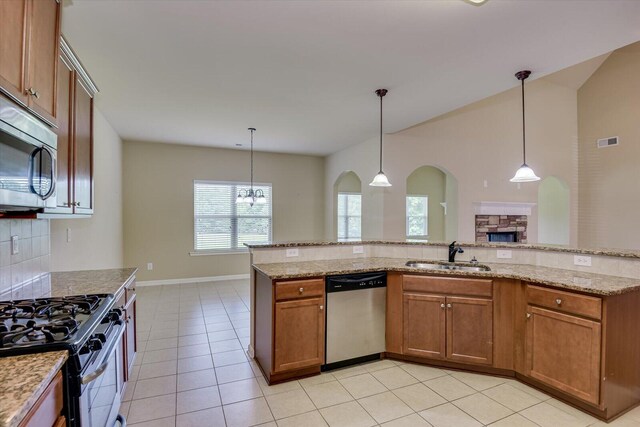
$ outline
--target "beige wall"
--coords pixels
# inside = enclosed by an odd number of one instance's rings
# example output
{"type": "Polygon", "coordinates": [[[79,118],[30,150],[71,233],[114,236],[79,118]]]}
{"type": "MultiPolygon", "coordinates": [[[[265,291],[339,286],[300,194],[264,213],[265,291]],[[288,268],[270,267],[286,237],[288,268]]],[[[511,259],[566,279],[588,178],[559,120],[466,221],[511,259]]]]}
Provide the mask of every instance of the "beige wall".
{"type": "Polygon", "coordinates": [[[446,186],[446,177],[444,173],[435,167],[425,166],[419,168],[411,173],[407,179],[406,187],[407,189],[407,195],[421,195],[428,196],[428,240],[441,241],[445,239],[445,221],[444,208],[439,204],[445,202],[446,186]]]}
{"type": "Polygon", "coordinates": [[[613,52],[600,67],[578,91],[579,143],[580,162],[579,177],[580,198],[579,221],[579,245],[587,247],[611,247],[640,249],[640,233],[638,229],[638,213],[640,209],[640,191],[638,187],[640,176],[638,161],[640,157],[640,65],[640,42],[613,52]],[[596,139],[619,135],[620,146],[597,149],[596,139]]]}
{"type": "MultiPolygon", "coordinates": [[[[188,252],[193,251],[193,180],[247,181],[249,177],[249,153],[245,151],[177,145],[125,141],[124,146],[124,230],[126,264],[140,267],[139,280],[163,280],[232,275],[249,273],[249,254],[190,256],[188,252]],[[152,271],[145,270],[148,262],[155,264],[152,271]]],[[[319,157],[256,152],[254,158],[254,178],[256,182],[273,183],[273,239],[277,241],[286,240],[314,240],[323,238],[324,216],[323,208],[324,186],[324,159],[319,157]]]]}
{"type": "MultiPolygon", "coordinates": [[[[463,241],[474,241],[475,229],[473,201],[486,201],[537,202],[538,183],[513,184],[509,180],[522,162],[521,141],[521,100],[519,88],[514,88],[395,134],[385,135],[384,170],[394,186],[383,189],[363,186],[363,238],[403,239],[405,230],[405,211],[406,177],[415,169],[424,165],[435,166],[453,176],[457,181],[458,192],[457,201],[457,226],[447,225],[447,238],[453,237],[463,241]]],[[[577,100],[577,93],[575,89],[540,79],[527,84],[527,161],[541,177],[555,175],[567,182],[571,191],[571,243],[577,242],[577,100]]],[[[333,184],[338,176],[345,170],[354,170],[367,184],[377,171],[377,140],[373,138],[327,157],[325,182],[333,184]]],[[[330,213],[335,209],[329,192],[326,196],[326,236],[332,236],[334,228],[330,213]]],[[[537,233],[537,214],[535,208],[530,223],[529,233],[533,244],[537,233]]]]}
{"type": "Polygon", "coordinates": [[[61,271],[112,268],[123,267],[122,166],[122,141],[99,110],[94,108],[94,168],[95,212],[90,218],[67,220],[55,219],[51,221],[51,271],[61,271]],[[67,229],[70,229],[71,241],[67,243],[67,229]]]}

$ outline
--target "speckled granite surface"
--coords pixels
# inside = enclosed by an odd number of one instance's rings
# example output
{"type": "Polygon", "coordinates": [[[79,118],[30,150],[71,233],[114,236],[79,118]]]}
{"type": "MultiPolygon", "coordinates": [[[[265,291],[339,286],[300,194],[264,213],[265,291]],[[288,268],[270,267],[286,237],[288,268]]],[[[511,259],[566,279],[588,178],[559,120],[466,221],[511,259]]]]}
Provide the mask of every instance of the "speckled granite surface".
{"type": "Polygon", "coordinates": [[[133,275],[137,272],[137,268],[123,268],[121,269],[89,270],[83,271],[61,272],[56,272],[50,273],[51,279],[51,290],[49,295],[43,295],[43,297],[57,297],[73,295],[92,294],[111,294],[115,295],[133,275]]]}
{"type": "Polygon", "coordinates": [[[51,352],[0,358],[0,427],[13,427],[19,424],[37,400],[66,361],[68,356],[66,351],[51,352]]]}
{"type": "MultiPolygon", "coordinates": [[[[354,273],[372,271],[393,271],[456,276],[517,279],[560,288],[569,289],[592,294],[603,295],[615,295],[640,290],[640,279],[634,279],[538,266],[528,265],[498,263],[482,263],[492,269],[487,272],[461,272],[442,270],[427,270],[408,267],[405,264],[409,259],[387,258],[363,258],[359,259],[346,259],[283,263],[259,264],[253,265],[256,269],[273,279],[283,279],[354,273]]],[[[440,261],[425,260],[425,262],[440,263],[440,261]]]]}
{"type": "MultiPolygon", "coordinates": [[[[578,248],[566,246],[554,245],[521,244],[511,243],[493,243],[457,242],[461,247],[492,248],[526,249],[557,252],[621,257],[628,258],[640,258],[640,251],[627,249],[599,248],[578,248]]],[[[396,241],[371,240],[367,241],[352,241],[338,242],[334,241],[280,242],[276,242],[264,244],[244,244],[250,248],[276,248],[299,247],[343,245],[390,245],[433,246],[448,246],[450,242],[407,241],[396,241]]]]}

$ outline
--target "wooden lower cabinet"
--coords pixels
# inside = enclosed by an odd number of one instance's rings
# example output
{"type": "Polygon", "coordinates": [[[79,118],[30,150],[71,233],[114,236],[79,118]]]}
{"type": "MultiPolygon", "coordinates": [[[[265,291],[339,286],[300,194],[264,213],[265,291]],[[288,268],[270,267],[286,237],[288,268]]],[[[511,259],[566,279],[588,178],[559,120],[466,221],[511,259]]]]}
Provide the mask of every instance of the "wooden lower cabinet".
{"type": "Polygon", "coordinates": [[[63,395],[63,380],[62,373],[58,372],[50,383],[20,423],[18,427],[42,427],[66,425],[66,418],[62,415],[64,398],[63,395]]]}
{"type": "Polygon", "coordinates": [[[447,346],[446,359],[457,362],[492,365],[493,361],[493,301],[488,299],[459,297],[446,297],[446,314],[447,346]]]}
{"type": "Polygon", "coordinates": [[[274,373],[322,365],[324,358],[325,325],[324,312],[324,297],[320,297],[275,303],[275,324],[274,373]]]}
{"type": "Polygon", "coordinates": [[[255,338],[254,348],[255,358],[269,384],[320,373],[321,367],[324,363],[325,351],[325,290],[323,278],[275,281],[256,271],[254,284],[255,288],[254,322],[255,338]]]}
{"type": "Polygon", "coordinates": [[[525,374],[535,379],[590,403],[600,404],[601,332],[601,326],[600,322],[529,305],[527,311],[526,345],[525,356],[525,374]]]}
{"type": "Polygon", "coordinates": [[[446,355],[446,324],[445,296],[404,293],[403,298],[403,317],[403,350],[406,355],[439,359],[444,359],[446,355]]]}
{"type": "Polygon", "coordinates": [[[428,295],[413,293],[403,293],[403,353],[408,356],[413,356],[467,363],[492,365],[493,360],[493,301],[488,299],[465,297],[456,297],[440,295],[428,295]]]}

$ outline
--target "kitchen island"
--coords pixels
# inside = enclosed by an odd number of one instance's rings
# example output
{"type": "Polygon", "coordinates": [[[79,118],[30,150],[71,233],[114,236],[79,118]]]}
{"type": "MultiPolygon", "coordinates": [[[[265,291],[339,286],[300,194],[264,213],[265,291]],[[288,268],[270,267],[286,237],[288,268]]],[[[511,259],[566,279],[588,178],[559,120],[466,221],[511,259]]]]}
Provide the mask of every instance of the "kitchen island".
{"type": "MultiPolygon", "coordinates": [[[[444,367],[512,377],[538,388],[604,420],[611,420],[640,403],[640,370],[637,362],[640,358],[640,333],[635,325],[640,324],[640,280],[632,276],[633,264],[622,266],[616,254],[594,254],[594,269],[577,268],[572,269],[516,262],[480,262],[490,270],[468,272],[434,269],[423,269],[407,266],[407,261],[420,260],[434,264],[441,263],[442,247],[421,247],[419,252],[411,245],[377,244],[377,248],[365,248],[363,255],[350,257],[351,248],[324,244],[310,253],[300,253],[305,261],[276,260],[272,253],[265,255],[253,250],[252,278],[254,289],[254,345],[252,349],[267,381],[274,383],[319,373],[324,362],[324,307],[326,303],[325,276],[378,271],[387,271],[386,319],[385,323],[386,349],[382,357],[444,367]],[[609,264],[628,275],[603,274],[609,264]],[[335,255],[345,251],[345,258],[331,259],[327,249],[335,255]],[[386,252],[387,256],[374,256],[386,252]]],[[[573,257],[574,253],[527,247],[523,250],[544,252],[543,256],[514,254],[515,261],[525,258],[562,264],[562,255],[573,257]],[[558,259],[545,258],[549,253],[558,259]]],[[[637,263],[636,253],[630,252],[620,256],[637,263]]]]}

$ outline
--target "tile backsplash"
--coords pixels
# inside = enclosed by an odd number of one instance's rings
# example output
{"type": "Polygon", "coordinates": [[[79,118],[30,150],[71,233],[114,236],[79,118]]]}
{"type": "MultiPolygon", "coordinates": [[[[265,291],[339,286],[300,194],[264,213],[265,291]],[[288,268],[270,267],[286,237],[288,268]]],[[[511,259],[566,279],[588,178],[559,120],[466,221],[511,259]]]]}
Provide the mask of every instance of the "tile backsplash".
{"type": "Polygon", "coordinates": [[[42,295],[50,285],[49,273],[50,267],[50,231],[49,220],[11,219],[0,219],[0,300],[32,298],[42,295]],[[18,236],[19,253],[12,255],[12,236],[18,236]]]}

